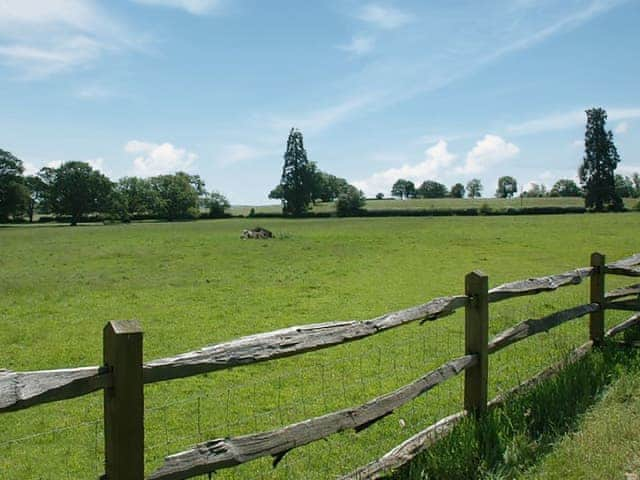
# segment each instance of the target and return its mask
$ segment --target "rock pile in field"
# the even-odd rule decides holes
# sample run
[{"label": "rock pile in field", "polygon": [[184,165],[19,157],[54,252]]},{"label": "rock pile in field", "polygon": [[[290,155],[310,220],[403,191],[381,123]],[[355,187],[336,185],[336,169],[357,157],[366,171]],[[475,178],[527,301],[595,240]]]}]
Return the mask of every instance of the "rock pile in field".
[{"label": "rock pile in field", "polygon": [[266,239],[273,238],[273,233],[270,231],[261,227],[257,227],[253,229],[247,229],[243,230],[241,235],[241,239]]}]

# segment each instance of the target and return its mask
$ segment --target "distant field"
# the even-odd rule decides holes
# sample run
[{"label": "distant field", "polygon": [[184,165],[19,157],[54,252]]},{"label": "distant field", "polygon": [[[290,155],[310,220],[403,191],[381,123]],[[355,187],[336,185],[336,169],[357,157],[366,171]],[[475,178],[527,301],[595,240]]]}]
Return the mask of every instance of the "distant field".
[{"label": "distant field", "polygon": [[[48,369],[101,363],[101,330],[112,319],[139,319],[145,331],[145,360],[176,354],[243,335],[312,322],[370,318],[386,312],[422,303],[438,296],[462,293],[464,274],[478,268],[489,274],[491,286],[511,280],[553,273],[588,264],[589,253],[598,249],[614,259],[640,251],[638,213],[557,216],[260,220],[260,224],[276,233],[272,241],[241,241],[240,231],[258,224],[250,219],[71,227],[58,225],[0,227],[2,255],[0,274],[0,367],[15,370]],[[271,428],[363,402],[400,386],[463,352],[461,313],[422,325],[413,324],[358,342],[289,359],[146,387],[147,471],[158,465],[164,456],[203,440]],[[101,394],[0,415],[0,479],[96,478],[102,471]],[[215,478],[332,478],[370,460],[437,419],[461,408],[461,378],[455,379],[358,434],[348,432],[289,453],[274,471],[269,458],[250,463],[234,472],[222,472]],[[578,321],[523,342],[491,357],[491,396],[549,364],[587,337],[586,321]],[[589,287],[584,284],[557,293],[498,303],[491,307],[491,329],[494,333],[519,321],[586,301]],[[389,205],[425,202],[386,201]],[[608,323],[622,317],[611,312]]]},{"label": "distant field", "polygon": [[[368,210],[399,209],[456,209],[479,208],[486,205],[493,209],[563,206],[584,207],[584,198],[549,197],[533,198],[522,198],[502,199],[492,198],[470,199],[466,198],[462,199],[447,198],[435,199],[416,199],[402,200],[396,199],[368,200],[365,207]],[[252,207],[256,213],[281,213],[281,205],[264,205],[255,207],[245,206],[232,206],[229,212],[234,215],[248,215]],[[311,209],[315,212],[334,212],[335,208],[333,203],[319,203]],[[638,203],[640,199],[628,198],[624,200],[626,208],[632,208]]]}]

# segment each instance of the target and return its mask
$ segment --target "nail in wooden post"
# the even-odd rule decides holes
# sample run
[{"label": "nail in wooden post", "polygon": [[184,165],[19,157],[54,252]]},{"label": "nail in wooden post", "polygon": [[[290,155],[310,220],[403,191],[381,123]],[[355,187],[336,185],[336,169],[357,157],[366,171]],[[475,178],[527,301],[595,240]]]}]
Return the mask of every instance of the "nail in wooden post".
[{"label": "nail in wooden post", "polygon": [[142,357],[142,330],[137,321],[112,321],[105,326],[103,333],[103,346],[104,364],[112,372],[112,386],[104,389],[105,474],[107,480],[144,480],[144,426],[143,417],[144,411]]},{"label": "nail in wooden post", "polygon": [[478,364],[465,370],[464,408],[469,412],[476,415],[482,414],[487,407],[488,373],[488,276],[478,270],[465,276],[465,293],[470,299],[465,310],[465,354],[478,354]]},{"label": "nail in wooden post", "polygon": [[602,308],[598,311],[590,313],[590,325],[589,323],[590,338],[595,344],[599,344],[603,342],[605,331],[605,315],[604,311],[605,297],[605,274],[604,270],[605,262],[605,256],[597,252],[592,254],[590,263],[594,270],[590,278],[590,303],[598,303]]}]

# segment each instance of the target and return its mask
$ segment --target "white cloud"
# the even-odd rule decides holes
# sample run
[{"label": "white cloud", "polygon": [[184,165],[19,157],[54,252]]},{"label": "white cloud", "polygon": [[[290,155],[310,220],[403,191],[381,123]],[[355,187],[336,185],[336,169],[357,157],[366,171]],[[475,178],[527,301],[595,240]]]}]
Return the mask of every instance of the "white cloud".
[{"label": "white cloud", "polygon": [[136,3],[147,5],[169,7],[185,10],[189,13],[195,15],[203,15],[211,12],[221,5],[221,0],[132,0]]},{"label": "white cloud", "polygon": [[615,127],[614,132],[617,134],[626,134],[629,130],[629,123],[625,121],[622,121]]},{"label": "white cloud", "polygon": [[448,151],[447,141],[441,140],[425,151],[425,160],[417,164],[412,165],[406,164],[398,168],[392,168],[381,172],[375,173],[371,176],[365,179],[353,182],[356,187],[362,190],[368,195],[374,195],[379,192],[389,192],[393,184],[397,179],[402,178],[418,183],[428,179],[438,179],[441,175],[443,170],[448,169],[456,159],[456,156]]},{"label": "white cloud", "polygon": [[86,164],[87,162],[93,169],[97,170],[106,175],[109,176],[108,170],[105,168],[104,164],[104,160],[101,156],[97,158],[91,159],[86,160]]},{"label": "white cloud", "polygon": [[35,166],[32,162],[26,161],[23,163],[24,169],[24,175],[27,176],[32,176],[37,174],[39,170],[39,168]]},{"label": "white cloud", "polygon": [[370,36],[364,36],[356,35],[352,37],[350,44],[338,46],[338,48],[347,52],[353,55],[358,55],[356,56],[364,55],[372,51],[375,43],[375,39]]},{"label": "white cloud", "polygon": [[140,46],[140,39],[138,35],[133,35],[123,24],[112,17],[95,0],[2,0],[0,4],[0,63],[7,65],[21,72],[28,77],[43,77],[89,64],[108,52],[115,52]]},{"label": "white cloud", "polygon": [[389,30],[398,28],[408,23],[413,19],[412,15],[391,7],[387,7],[377,4],[369,4],[364,6],[357,16],[361,20],[380,28]]},{"label": "white cloud", "polygon": [[197,158],[196,154],[181,148],[177,148],[173,145],[167,142],[160,144],[135,140],[130,140],[124,147],[125,152],[135,154],[141,154],[133,160],[133,168],[134,174],[144,177],[172,173],[189,169]]},{"label": "white cloud", "polygon": [[514,157],[521,151],[515,144],[507,142],[499,136],[488,134],[479,140],[470,152],[467,154],[464,165],[456,169],[457,172],[465,174],[474,174],[482,172],[491,166]]}]

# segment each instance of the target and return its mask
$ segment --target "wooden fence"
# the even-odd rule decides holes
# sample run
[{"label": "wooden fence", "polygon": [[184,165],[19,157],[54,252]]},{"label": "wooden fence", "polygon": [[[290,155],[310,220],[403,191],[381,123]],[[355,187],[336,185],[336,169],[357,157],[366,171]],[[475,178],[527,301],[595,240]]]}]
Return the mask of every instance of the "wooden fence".
[{"label": "wooden fence", "polygon": [[[402,443],[382,457],[343,478],[378,478],[383,472],[407,462],[467,414],[479,415],[501,401],[503,397],[488,401],[488,356],[510,345],[574,319],[589,315],[589,341],[574,352],[574,359],[583,355],[593,346],[602,342],[607,335],[612,336],[640,323],[640,314],[636,314],[605,333],[604,313],[606,309],[640,311],[640,283],[605,293],[605,274],[640,277],[640,253],[607,265],[603,255],[594,252],[589,266],[560,274],[508,283],[489,290],[487,276],[481,272],[470,272],[465,279],[465,294],[435,299],[427,303],[365,321],[331,322],[298,326],[250,336],[174,356],[142,363],[142,329],[136,321],[113,321],[105,326],[103,342],[104,364],[100,366],[42,371],[18,372],[0,370],[0,412],[14,411],[49,402],[69,399],[104,389],[105,478],[109,480],[142,480],[144,476],[144,385],[296,355],[365,338],[414,321],[431,321],[465,308],[465,352],[407,385],[355,407],[344,409],[268,431],[206,441],[188,450],[166,457],[163,465],[149,476],[148,480],[179,480],[242,464],[261,457],[273,456],[275,465],[291,450],[348,429],[362,430],[457,374],[464,372],[464,410],[440,421]],[[542,318],[526,320],[498,334],[492,340],[488,338],[489,304],[521,296],[537,294],[580,283],[590,278],[590,303],[553,313]],[[515,389],[538,382],[563,366],[558,363]]]}]

